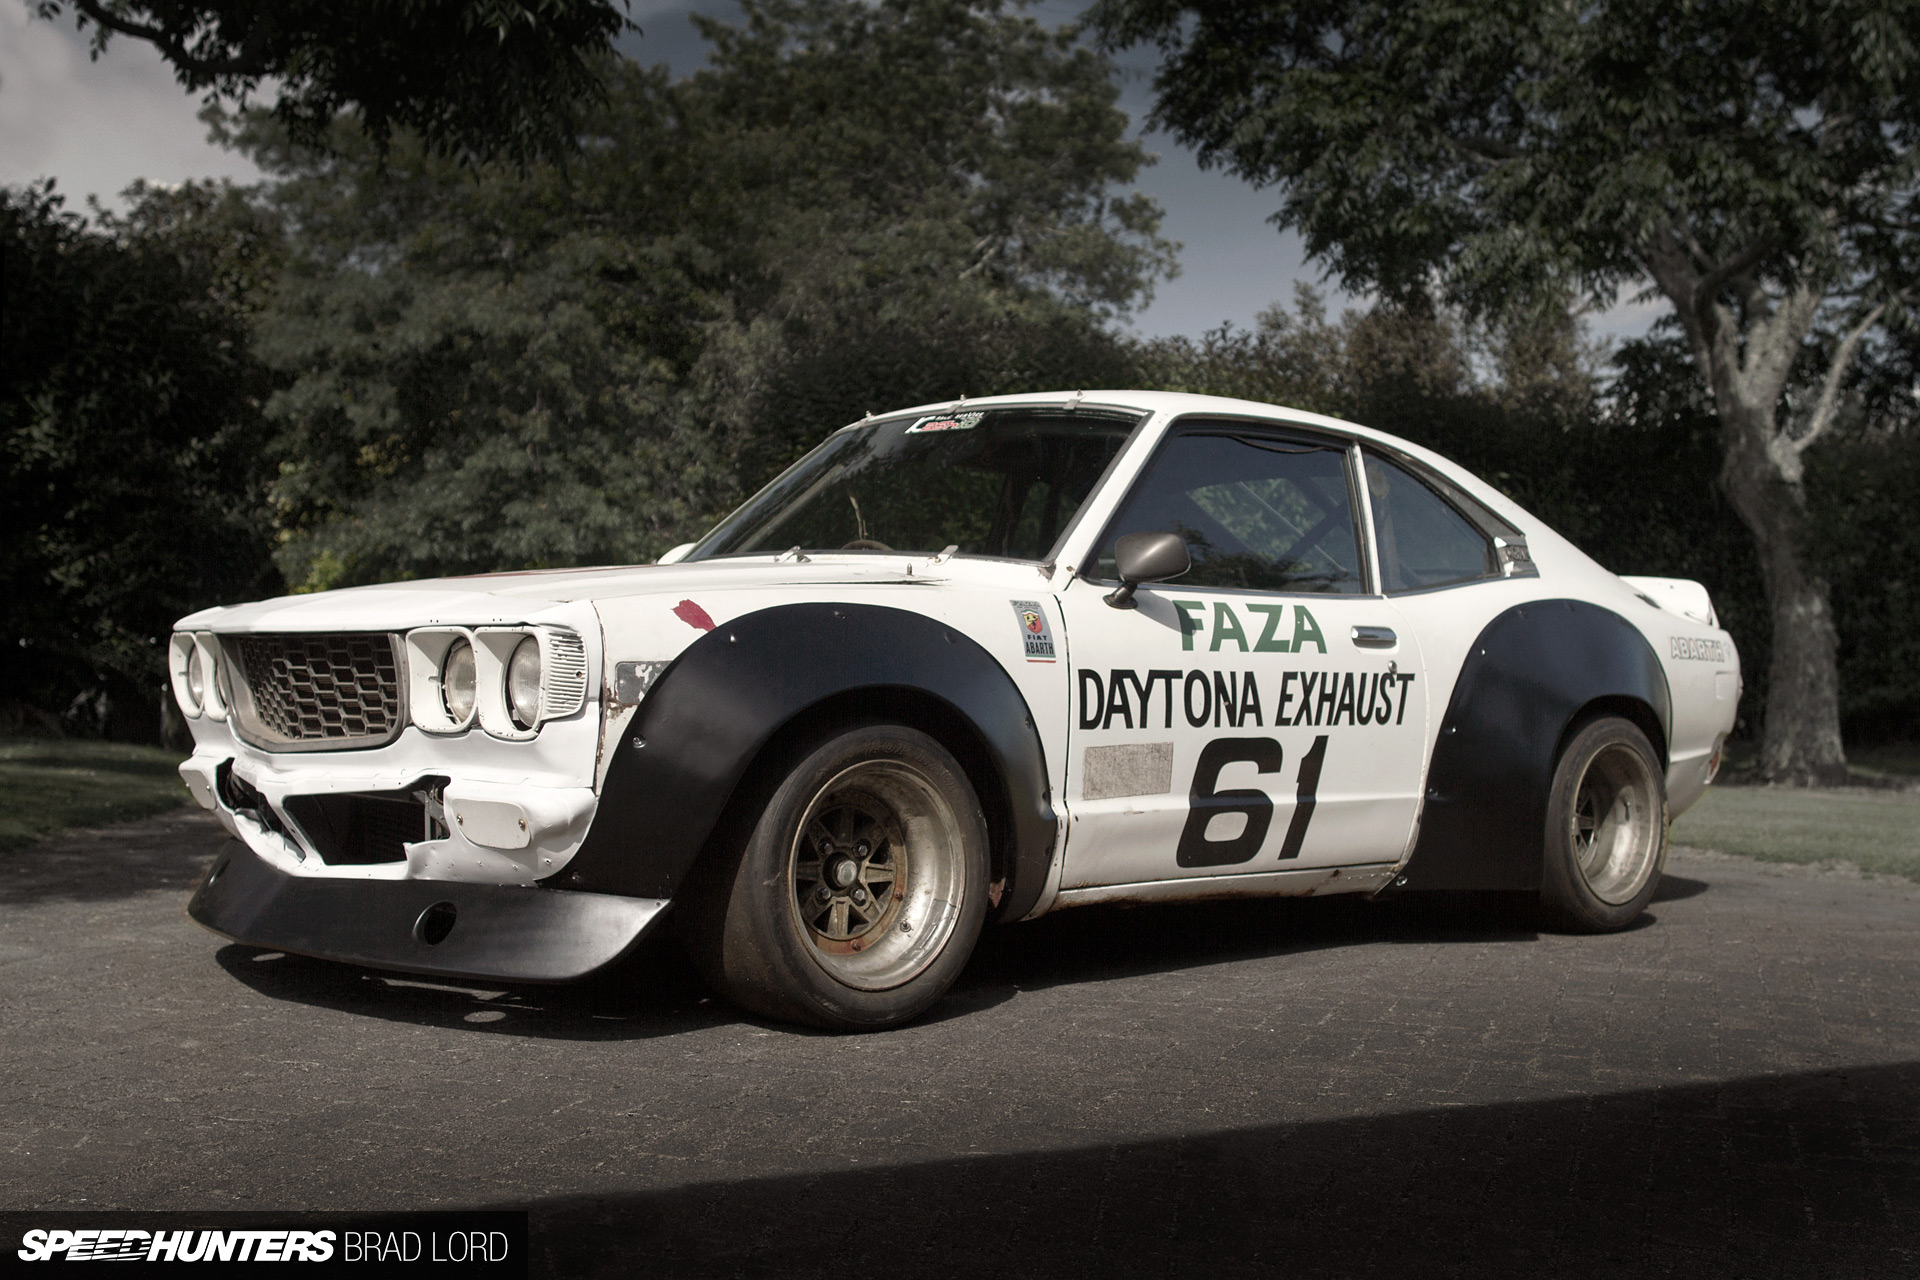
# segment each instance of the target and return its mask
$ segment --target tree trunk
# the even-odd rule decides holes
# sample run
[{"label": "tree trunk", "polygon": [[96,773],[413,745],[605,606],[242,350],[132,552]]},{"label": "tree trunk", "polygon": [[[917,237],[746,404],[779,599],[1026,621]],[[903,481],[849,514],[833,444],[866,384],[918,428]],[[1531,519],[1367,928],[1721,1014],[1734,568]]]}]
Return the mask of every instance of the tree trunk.
[{"label": "tree trunk", "polygon": [[1771,412],[1725,398],[1719,407],[1725,453],[1722,477],[1729,499],[1757,542],[1771,614],[1772,644],[1760,765],[1768,781],[1801,785],[1837,785],[1846,782],[1847,768],[1840,729],[1836,634],[1827,582],[1808,564],[1806,495],[1798,477],[1784,476],[1766,444],[1775,435]]}]

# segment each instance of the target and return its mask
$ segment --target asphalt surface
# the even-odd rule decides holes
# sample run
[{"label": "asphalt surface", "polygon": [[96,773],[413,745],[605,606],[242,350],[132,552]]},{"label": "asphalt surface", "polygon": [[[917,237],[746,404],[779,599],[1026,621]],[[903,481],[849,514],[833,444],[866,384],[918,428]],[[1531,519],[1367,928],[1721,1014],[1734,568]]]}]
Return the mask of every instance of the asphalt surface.
[{"label": "asphalt surface", "polygon": [[1595,939],[1538,933],[1511,903],[1486,899],[1329,900],[1080,911],[990,933],[955,993],[926,1021],[882,1036],[833,1037],[747,1020],[709,999],[667,946],[588,987],[503,990],[430,983],[227,945],[183,917],[186,894],[221,838],[201,816],[181,813],[0,856],[0,1209],[530,1209],[536,1275],[1146,1275],[1867,1277],[1920,1275],[1920,887],[1680,851],[1649,917],[1628,933]]}]

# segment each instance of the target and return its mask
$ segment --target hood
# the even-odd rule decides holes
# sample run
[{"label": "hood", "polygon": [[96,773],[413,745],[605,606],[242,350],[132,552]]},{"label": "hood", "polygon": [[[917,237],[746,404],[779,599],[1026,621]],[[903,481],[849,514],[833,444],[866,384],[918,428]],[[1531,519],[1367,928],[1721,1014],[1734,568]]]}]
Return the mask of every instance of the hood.
[{"label": "hood", "polygon": [[396,630],[429,625],[511,625],[541,621],[542,615],[577,603],[652,594],[785,587],[801,591],[844,585],[901,585],[934,587],[960,579],[973,583],[1003,579],[1025,590],[1043,589],[1049,575],[1042,567],[1018,561],[866,554],[814,555],[803,561],[757,556],[679,564],[545,570],[411,581],[286,596],[245,604],[207,609],[179,620],[175,629],[250,632],[342,630]]}]

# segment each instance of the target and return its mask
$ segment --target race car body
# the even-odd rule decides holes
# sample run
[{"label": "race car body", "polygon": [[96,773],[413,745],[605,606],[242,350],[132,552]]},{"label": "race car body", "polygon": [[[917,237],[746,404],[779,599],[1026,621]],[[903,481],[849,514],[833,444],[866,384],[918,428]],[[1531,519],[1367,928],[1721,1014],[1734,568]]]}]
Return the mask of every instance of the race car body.
[{"label": "race car body", "polygon": [[366,587],[209,610],[181,621],[172,646],[175,693],[196,735],[187,784],[237,838],[192,900],[193,918],[235,940],[383,967],[491,979],[563,982],[612,963],[671,913],[718,988],[747,1008],[837,1027],[887,1026],[926,1009],[960,970],[981,925],[1099,901],[1436,889],[1524,889],[1571,928],[1623,928],[1651,897],[1665,853],[1666,824],[1710,783],[1740,695],[1738,655],[1697,583],[1615,577],[1492,488],[1433,453],[1360,426],[1272,406],[1181,394],[1076,392],[921,407],[843,427],[705,537],[649,566],[532,572]]}]

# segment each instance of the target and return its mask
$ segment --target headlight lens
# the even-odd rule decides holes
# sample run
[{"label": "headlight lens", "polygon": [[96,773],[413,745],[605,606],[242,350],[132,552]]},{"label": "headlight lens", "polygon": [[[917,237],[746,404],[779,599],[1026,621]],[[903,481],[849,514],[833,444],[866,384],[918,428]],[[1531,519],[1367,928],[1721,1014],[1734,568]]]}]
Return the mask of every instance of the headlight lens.
[{"label": "headlight lens", "polygon": [[512,654],[507,671],[507,688],[508,700],[514,721],[521,730],[532,729],[538,722],[541,700],[541,660],[540,643],[537,637],[528,636],[517,645]]},{"label": "headlight lens", "polygon": [[189,694],[196,710],[205,706],[205,678],[198,652],[190,651],[187,658],[186,681]]},{"label": "headlight lens", "polygon": [[475,705],[477,685],[477,672],[474,650],[465,639],[454,642],[442,664],[441,679],[442,698],[449,717],[458,725],[464,725],[472,716]]}]

